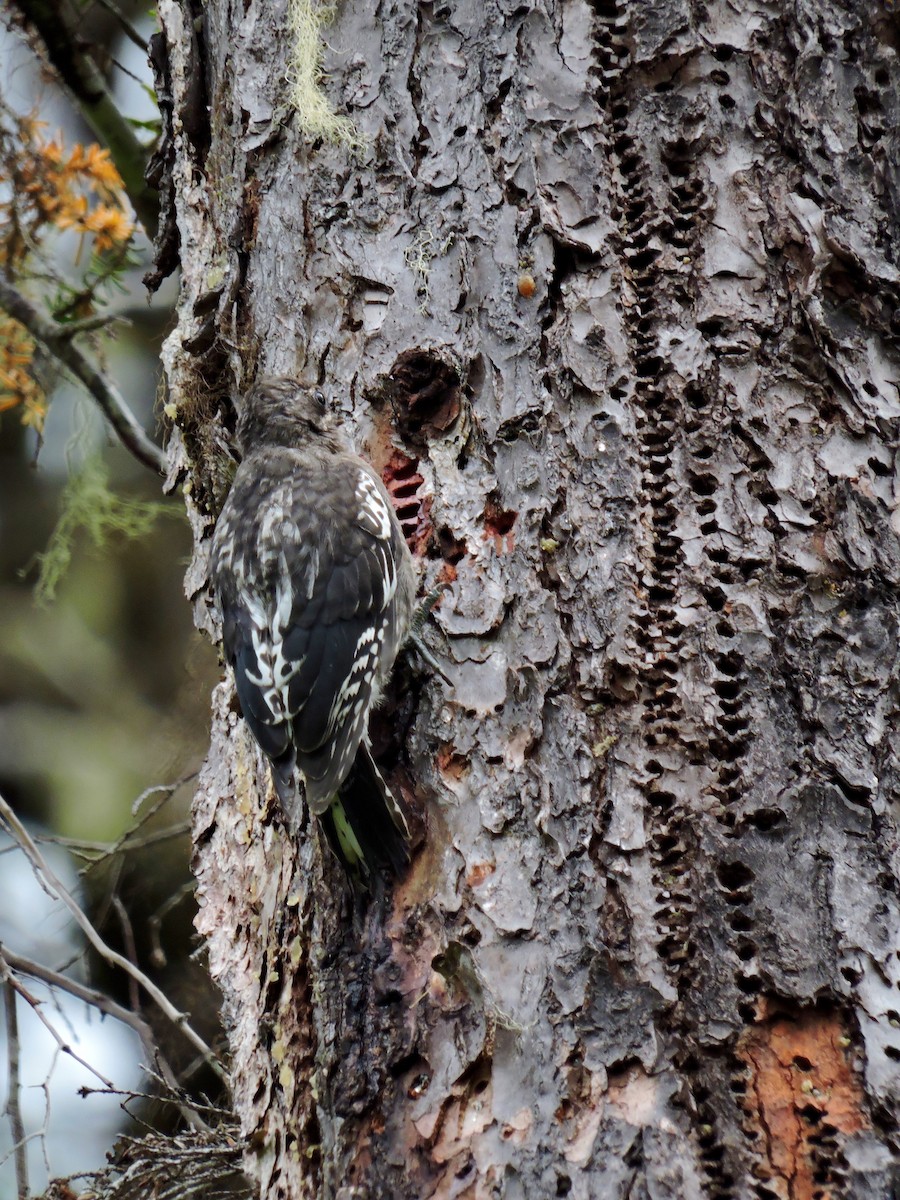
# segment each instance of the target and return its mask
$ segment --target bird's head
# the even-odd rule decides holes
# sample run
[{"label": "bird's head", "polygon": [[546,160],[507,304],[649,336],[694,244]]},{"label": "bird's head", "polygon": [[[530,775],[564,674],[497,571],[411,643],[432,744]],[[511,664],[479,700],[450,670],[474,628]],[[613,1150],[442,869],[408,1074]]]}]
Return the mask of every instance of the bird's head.
[{"label": "bird's head", "polygon": [[288,376],[260,377],[244,396],[237,424],[237,437],[244,455],[260,445],[299,446],[318,439],[340,444],[335,435],[336,422],[323,393],[317,389],[307,388],[296,379]]}]

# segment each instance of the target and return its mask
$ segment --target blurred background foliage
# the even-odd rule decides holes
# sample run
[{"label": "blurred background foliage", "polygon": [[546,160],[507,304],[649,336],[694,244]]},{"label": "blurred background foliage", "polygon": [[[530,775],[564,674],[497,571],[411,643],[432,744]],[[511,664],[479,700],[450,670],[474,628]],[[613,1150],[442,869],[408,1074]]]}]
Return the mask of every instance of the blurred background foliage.
[{"label": "blurred background foliage", "polygon": [[[72,560],[59,582],[55,599],[42,605],[36,601],[37,557],[46,550],[59,519],[66,472],[42,469],[41,458],[34,462],[33,435],[8,413],[0,426],[0,606],[3,632],[0,642],[0,790],[23,813],[62,833],[94,840],[115,838],[130,819],[130,803],[148,784],[176,779],[201,759],[205,743],[209,687],[216,673],[213,649],[195,634],[181,584],[191,545],[187,523],[175,517],[158,518],[140,538],[125,540],[112,534],[103,548],[94,547],[84,530],[74,531]],[[159,481],[115,448],[103,447],[113,492],[129,498],[159,499]],[[65,398],[76,424],[85,401]],[[73,438],[72,428],[60,418],[58,437]],[[176,496],[169,502],[176,515],[181,502]]]},{"label": "blurred background foliage", "polygon": [[[132,822],[132,801],[147,788],[191,776],[202,762],[207,743],[208,697],[219,671],[214,650],[195,632],[181,584],[192,546],[180,496],[162,497],[160,479],[113,442],[104,419],[84,392],[38,351],[25,368],[19,396],[8,371],[0,382],[0,792],[31,826],[76,842],[113,843]],[[18,14],[7,11],[0,37],[0,100],[7,120],[0,205],[34,209],[35,225],[4,251],[3,271],[24,276],[22,288],[47,316],[69,304],[75,321],[106,311],[118,319],[82,346],[116,382],[147,432],[158,442],[159,346],[171,320],[176,284],[172,279],[150,301],[140,281],[150,262],[150,247],[139,228],[131,238],[132,213],[91,134],[22,35]],[[114,855],[81,876],[82,901],[109,943],[138,961],[178,1006],[191,1012],[204,1038],[215,1040],[217,1006],[202,964],[196,963],[187,820],[192,790],[188,779],[137,839],[144,847]],[[90,45],[102,48],[101,60],[117,103],[150,142],[156,113],[145,55],[105,5],[89,3],[81,12],[80,32]],[[81,528],[69,528],[71,556],[48,603],[37,602],[39,566],[58,526],[68,487],[87,470],[87,484],[106,479],[113,528],[120,518],[136,537],[111,530],[101,548]],[[60,181],[72,185],[53,210],[47,201],[47,186],[27,197],[24,180],[35,177],[35,145],[61,165]],[[161,1044],[188,1087],[216,1093],[213,1082],[192,1066],[192,1056],[175,1034],[159,1025]],[[91,980],[127,1006],[136,1000],[127,984],[98,961],[85,960]],[[6,368],[27,357],[20,330],[4,319],[0,339]],[[25,131],[19,175],[9,161],[9,130]],[[146,12],[124,6],[145,40],[154,28]],[[10,1194],[8,1164],[0,1170],[0,1196]],[[170,1116],[162,1109],[153,1115],[164,1128]],[[154,835],[171,826],[177,831],[157,840]],[[0,891],[0,905],[17,903]]]}]

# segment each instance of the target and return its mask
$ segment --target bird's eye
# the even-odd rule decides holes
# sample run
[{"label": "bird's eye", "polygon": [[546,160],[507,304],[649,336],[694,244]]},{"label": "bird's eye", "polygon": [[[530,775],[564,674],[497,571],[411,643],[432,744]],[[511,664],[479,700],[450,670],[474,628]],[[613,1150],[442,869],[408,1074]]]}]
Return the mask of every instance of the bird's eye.
[{"label": "bird's eye", "polygon": [[313,397],[321,411],[325,411],[327,407],[327,400],[323,391],[317,388],[313,393]]}]

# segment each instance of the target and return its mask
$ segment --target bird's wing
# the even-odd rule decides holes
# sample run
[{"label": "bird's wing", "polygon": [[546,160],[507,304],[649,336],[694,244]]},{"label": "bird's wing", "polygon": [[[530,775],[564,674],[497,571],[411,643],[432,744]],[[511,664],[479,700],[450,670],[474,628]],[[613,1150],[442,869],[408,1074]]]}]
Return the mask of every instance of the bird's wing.
[{"label": "bird's wing", "polygon": [[306,563],[292,575],[294,601],[285,646],[288,659],[305,663],[288,685],[288,706],[293,715],[293,742],[306,778],[311,806],[319,795],[326,803],[350,769],[367,724],[368,713],[381,679],[396,655],[395,606],[398,567],[393,540],[394,524],[388,503],[367,470],[358,463],[345,461],[340,466],[346,486],[330,490],[329,534],[321,541],[315,561]]},{"label": "bird's wing", "polygon": [[[233,665],[242,712],[261,747],[274,760],[295,754],[307,780],[308,799],[315,812],[325,806],[353,763],[383,665],[384,649],[396,654],[394,598],[397,579],[395,523],[387,500],[367,467],[350,457],[331,461],[328,475],[299,463],[266,494],[252,488],[252,462],[243,463],[217,531],[216,574],[223,614],[224,647]],[[230,560],[226,549],[229,526],[240,530]]]}]

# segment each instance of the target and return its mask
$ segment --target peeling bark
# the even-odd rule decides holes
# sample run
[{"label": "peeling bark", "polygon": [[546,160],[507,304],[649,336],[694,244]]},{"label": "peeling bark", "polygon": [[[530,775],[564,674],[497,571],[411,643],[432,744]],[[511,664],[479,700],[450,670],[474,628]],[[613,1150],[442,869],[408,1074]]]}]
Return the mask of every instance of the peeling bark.
[{"label": "peeling bark", "polygon": [[187,581],[199,626],[216,633],[205,582],[207,543],[227,481],[228,397],[259,371],[295,371],[331,390],[351,429],[403,500],[425,587],[449,581],[436,617],[453,686],[403,670],[372,734],[393,781],[423,818],[425,841],[406,881],[360,914],[312,828],[296,847],[286,840],[264,771],[225,683],[213,695],[212,747],[194,807],[200,926],[222,994],[248,1166],[266,1199],[316,1197],[828,1198],[890,1196],[899,1185],[900,923],[897,859],[898,433],[898,23],[886,5],[800,0],[794,5],[546,0],[545,4],[341,2],[327,41],[328,93],[365,139],[359,152],[307,141],[285,101],[291,42],[284,4],[214,0],[204,10],[202,58],[211,108],[208,138],[186,130],[196,52],[191,12],[161,0],[173,97],[174,175],[183,272],[179,322],[164,351],[176,416],[171,478],[185,481],[198,547]]}]

